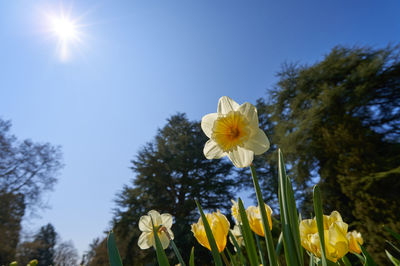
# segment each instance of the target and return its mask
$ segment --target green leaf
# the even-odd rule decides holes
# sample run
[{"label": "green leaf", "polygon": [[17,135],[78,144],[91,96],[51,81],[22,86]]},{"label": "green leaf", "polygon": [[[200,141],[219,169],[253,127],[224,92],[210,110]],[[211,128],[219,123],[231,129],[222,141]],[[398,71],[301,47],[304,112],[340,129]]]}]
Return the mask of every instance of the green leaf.
[{"label": "green leaf", "polygon": [[400,234],[397,233],[390,229],[389,227],[385,226],[384,225],[384,229],[390,233],[395,239],[396,237],[396,240],[400,242]]},{"label": "green leaf", "polygon": [[153,221],[152,220],[153,233],[154,239],[155,237],[156,252],[158,263],[161,266],[168,266],[170,265],[168,261],[167,257],[163,248],[160,240],[158,234],[157,230],[154,225]]},{"label": "green leaf", "polygon": [[189,261],[189,266],[195,266],[194,259],[194,247],[192,247]]},{"label": "green leaf", "polygon": [[400,264],[400,260],[399,260],[394,257],[386,250],[385,251],[385,252],[390,261],[396,266],[399,266]]},{"label": "green leaf", "polygon": [[277,245],[275,251],[277,256],[281,255],[280,254],[281,248],[282,248],[283,240],[283,233],[281,232],[279,237]]},{"label": "green leaf", "polygon": [[254,242],[253,234],[250,228],[246,212],[245,211],[243,203],[241,199],[239,198],[238,200],[239,212],[241,219],[242,223],[241,227],[242,231],[242,233],[245,243],[245,248],[247,252],[251,266],[259,266],[255,243]]},{"label": "green leaf", "polygon": [[116,245],[115,238],[113,232],[114,231],[110,231],[107,240],[107,247],[109,259],[110,266],[122,266],[122,263],[118,249]]},{"label": "green leaf", "polygon": [[217,245],[216,244],[215,240],[208,222],[206,217],[198,201],[196,199],[196,204],[200,212],[203,223],[207,237],[208,240],[211,248],[212,255],[214,259],[215,264],[218,266],[222,266],[222,262]]},{"label": "green leaf", "polygon": [[257,199],[261,214],[262,221],[264,230],[264,234],[266,242],[267,250],[268,252],[269,264],[273,266],[278,266],[278,262],[277,261],[273,242],[271,233],[271,229],[269,225],[268,218],[265,208],[265,203],[262,197],[262,196],[258,180],[255,169],[253,165],[250,165],[254,187],[256,192]]},{"label": "green leaf", "polygon": [[327,261],[325,253],[324,229],[323,222],[323,214],[321,197],[320,192],[318,185],[315,185],[313,190],[313,194],[314,208],[317,224],[321,247],[321,261],[323,266],[327,266]]},{"label": "green leaf", "polygon": [[182,257],[177,247],[172,239],[171,240],[171,245],[179,262],[181,265],[182,266],[186,266],[185,262],[184,262]]},{"label": "green leaf", "polygon": [[355,255],[360,261],[363,265],[365,261],[365,258],[359,254],[357,253],[351,252],[351,254]]},{"label": "green leaf", "polygon": [[240,247],[239,246],[239,245],[236,240],[236,239],[232,233],[230,229],[228,233],[232,241],[236,249],[236,250],[239,255],[241,263],[241,265],[245,265],[244,258]]},{"label": "green leaf", "polygon": [[261,246],[259,239],[259,237],[256,233],[255,236],[256,242],[259,252],[259,253],[261,260],[263,266],[266,266],[267,264],[264,257]]},{"label": "green leaf", "polygon": [[349,260],[345,255],[341,260],[342,260],[343,264],[346,266],[352,266],[351,262]]},{"label": "green leaf", "polygon": [[284,249],[286,261],[289,266],[300,265],[304,265],[303,252],[300,240],[299,225],[299,221],[297,211],[296,203],[294,198],[294,194],[291,182],[289,178],[287,177],[282,153],[279,148],[278,153],[278,170],[279,176],[278,183],[278,196],[281,214],[281,219],[283,239]]},{"label": "green leaf", "polygon": [[377,266],[377,265],[373,260],[372,258],[367,251],[362,245],[359,245],[362,251],[362,253],[365,259],[365,261],[364,265],[367,266]]},{"label": "green leaf", "polygon": [[384,241],[389,245],[392,250],[392,252],[395,252],[395,256],[396,255],[400,256],[400,249],[394,245],[394,244],[387,240]]},{"label": "green leaf", "polygon": [[312,253],[310,256],[310,261],[309,266],[314,266],[315,262],[314,260],[314,256]]}]

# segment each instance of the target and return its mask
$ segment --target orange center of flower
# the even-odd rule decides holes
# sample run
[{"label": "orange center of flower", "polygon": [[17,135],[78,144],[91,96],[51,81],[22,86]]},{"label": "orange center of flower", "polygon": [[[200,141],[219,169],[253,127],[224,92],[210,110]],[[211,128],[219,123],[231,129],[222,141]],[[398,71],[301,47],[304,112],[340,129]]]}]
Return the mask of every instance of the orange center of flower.
[{"label": "orange center of flower", "polygon": [[244,142],[248,139],[249,133],[248,120],[240,113],[236,111],[230,111],[227,115],[217,118],[214,123],[213,128],[212,139],[219,145],[222,150],[226,152],[231,151],[238,146],[242,146]]}]

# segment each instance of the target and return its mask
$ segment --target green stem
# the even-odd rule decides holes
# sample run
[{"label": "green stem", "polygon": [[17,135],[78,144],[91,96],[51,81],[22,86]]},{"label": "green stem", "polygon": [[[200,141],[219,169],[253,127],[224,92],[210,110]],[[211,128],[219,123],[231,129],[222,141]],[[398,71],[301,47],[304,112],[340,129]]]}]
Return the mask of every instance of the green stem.
[{"label": "green stem", "polygon": [[174,251],[176,256],[177,256],[178,261],[180,262],[181,266],[186,266],[186,265],[177,247],[172,239],[171,240],[170,239],[171,245]]},{"label": "green stem", "polygon": [[230,266],[230,264],[223,250],[221,253],[220,253],[224,262],[226,266]]},{"label": "green stem", "polygon": [[261,194],[261,192],[258,180],[255,169],[253,165],[250,165],[250,166],[253,182],[255,189],[258,203],[261,213],[264,230],[264,234],[265,236],[267,249],[268,253],[269,263],[272,266],[277,266],[278,264],[276,257],[276,256],[273,243],[267,215],[265,208],[265,204]]},{"label": "green stem", "polygon": [[259,250],[259,254],[261,259],[262,265],[265,266],[267,265],[265,259],[264,255],[261,248],[259,237],[256,233],[255,235],[256,241],[257,246]]}]

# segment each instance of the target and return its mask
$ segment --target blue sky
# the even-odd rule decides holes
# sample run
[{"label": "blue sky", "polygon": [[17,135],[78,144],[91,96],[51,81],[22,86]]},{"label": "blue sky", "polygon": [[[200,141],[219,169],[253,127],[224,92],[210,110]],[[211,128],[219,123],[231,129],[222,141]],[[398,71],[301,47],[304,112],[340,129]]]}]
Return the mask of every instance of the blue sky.
[{"label": "blue sky", "polygon": [[[142,0],[128,1],[20,1],[0,1],[0,116],[13,122],[12,132],[20,139],[29,138],[62,146],[65,164],[54,191],[46,194],[45,198],[51,208],[41,212],[41,218],[29,219],[24,229],[33,231],[50,221],[64,240],[72,240],[80,252],[85,251],[92,239],[99,236],[108,228],[116,193],[135,176],[129,171],[130,161],[141,147],[153,137],[169,116],[178,112],[186,112],[189,118],[199,120],[205,114],[216,111],[218,98],[226,94],[240,103],[247,101],[254,103],[276,82],[276,73],[284,62],[312,63],[323,58],[335,45],[365,45],[381,47],[398,42],[400,34],[400,1],[225,1]],[[46,30],[49,26],[44,13],[60,14],[61,6],[70,13],[70,17],[78,20],[81,41],[69,46],[69,59],[62,61],[57,51],[57,39]]]}]

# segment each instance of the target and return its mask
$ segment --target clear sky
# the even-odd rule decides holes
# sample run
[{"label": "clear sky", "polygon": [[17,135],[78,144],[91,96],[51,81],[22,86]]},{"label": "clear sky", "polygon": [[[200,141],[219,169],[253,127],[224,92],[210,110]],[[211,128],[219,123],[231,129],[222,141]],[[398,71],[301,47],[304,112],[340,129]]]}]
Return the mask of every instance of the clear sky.
[{"label": "clear sky", "polygon": [[[218,98],[226,94],[240,103],[247,101],[254,103],[256,99],[265,95],[266,89],[276,82],[276,73],[284,62],[312,63],[320,59],[336,45],[365,45],[381,47],[398,42],[400,35],[400,1],[377,1],[373,0],[335,1],[200,0],[185,0],[69,1],[18,0],[0,2],[0,116],[13,122],[12,132],[20,139],[29,138],[62,146],[65,165],[53,192],[47,193],[45,198],[51,208],[41,212],[41,218],[30,219],[24,229],[33,231],[51,221],[63,240],[72,240],[81,253],[88,248],[89,243],[107,229],[112,216],[115,194],[135,176],[129,169],[130,162],[142,145],[150,141],[169,116],[178,112],[186,112],[189,118],[199,120],[205,114],[216,111]],[[80,40],[69,40],[64,54],[60,54],[60,40],[52,30],[54,26],[48,16],[59,17],[62,11],[75,21]]]}]

